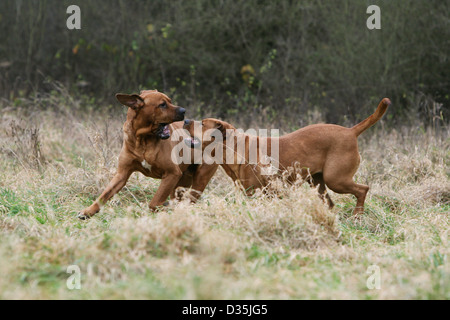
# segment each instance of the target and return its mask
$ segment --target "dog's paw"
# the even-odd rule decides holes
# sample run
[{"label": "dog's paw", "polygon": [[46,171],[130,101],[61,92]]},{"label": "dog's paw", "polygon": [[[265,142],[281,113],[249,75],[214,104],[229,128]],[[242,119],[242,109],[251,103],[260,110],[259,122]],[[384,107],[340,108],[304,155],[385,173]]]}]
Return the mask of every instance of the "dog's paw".
[{"label": "dog's paw", "polygon": [[80,220],[87,220],[91,218],[100,211],[100,206],[96,203],[94,203],[94,204],[80,212],[77,216]]},{"label": "dog's paw", "polygon": [[182,187],[178,187],[175,191],[175,198],[174,200],[178,201],[182,201],[185,196],[186,192],[187,192],[186,188]]},{"label": "dog's paw", "polygon": [[85,213],[83,212],[79,212],[77,216],[78,219],[85,221],[90,219],[91,217]]}]

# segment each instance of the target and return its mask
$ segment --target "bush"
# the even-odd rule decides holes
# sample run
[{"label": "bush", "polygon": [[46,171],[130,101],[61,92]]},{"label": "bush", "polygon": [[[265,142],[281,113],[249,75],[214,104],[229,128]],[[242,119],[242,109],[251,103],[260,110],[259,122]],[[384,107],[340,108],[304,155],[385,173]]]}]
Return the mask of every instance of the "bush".
[{"label": "bush", "polygon": [[[58,80],[73,91],[105,98],[112,103],[115,92],[135,92],[142,88],[156,88],[173,96],[178,103],[189,108],[192,116],[214,116],[249,123],[257,116],[269,122],[288,123],[295,127],[303,125],[305,114],[316,107],[325,114],[328,122],[349,121],[354,123],[370,114],[382,97],[389,96],[395,105],[388,115],[398,120],[413,116],[441,117],[449,105],[449,41],[448,4],[444,1],[371,1],[382,9],[382,30],[366,29],[367,2],[345,0],[331,1],[313,1],[251,0],[243,2],[224,2],[203,0],[187,1],[165,1],[111,0],[106,8],[104,3],[82,0],[76,2],[82,9],[82,31],[69,31],[66,27],[66,7],[74,2],[55,0],[24,2],[6,0],[0,2],[0,57],[0,93],[9,98],[38,89],[46,89],[45,80]],[[425,110],[413,109],[421,95],[440,103],[432,116]]]}]

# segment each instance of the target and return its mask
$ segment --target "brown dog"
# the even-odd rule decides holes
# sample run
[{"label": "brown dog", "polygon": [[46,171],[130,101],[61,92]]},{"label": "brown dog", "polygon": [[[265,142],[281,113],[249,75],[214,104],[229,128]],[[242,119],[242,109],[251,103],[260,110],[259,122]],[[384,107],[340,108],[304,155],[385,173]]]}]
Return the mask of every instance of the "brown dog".
[{"label": "brown dog", "polygon": [[[234,127],[228,123],[215,119],[206,119],[202,121],[201,137],[195,136],[194,122],[186,121],[185,129],[190,132],[192,148],[198,146],[201,138],[203,151],[214,142],[215,138],[211,136],[211,130],[219,130],[224,141],[234,140],[232,144],[234,149],[234,161],[226,163],[226,154],[230,144],[223,142],[223,162],[222,166],[228,175],[235,181],[239,182],[249,195],[254,189],[265,187],[268,183],[268,179],[261,174],[261,159],[257,155],[257,165],[249,165],[249,146],[255,144],[259,147],[263,142],[267,147],[267,155],[273,157],[270,152],[272,144],[277,143],[279,147],[278,159],[279,163],[278,167],[281,171],[285,171],[289,168],[300,168],[299,172],[292,172],[289,178],[293,181],[298,173],[314,186],[319,185],[319,192],[322,198],[326,197],[331,208],[334,204],[326,193],[327,186],[336,193],[347,194],[352,194],[357,198],[357,202],[354,214],[364,213],[364,203],[369,187],[365,185],[354,183],[353,177],[359,167],[360,159],[357,142],[357,137],[374,124],[382,117],[391,103],[389,99],[385,98],[380,103],[375,113],[365,120],[352,128],[347,128],[330,124],[323,124],[311,125],[279,138],[262,138],[238,133]],[[237,139],[245,140],[245,154],[240,155],[245,159],[244,164],[237,164]]]},{"label": "brown dog", "polygon": [[146,176],[163,180],[160,185],[149,206],[152,211],[164,204],[169,195],[174,199],[176,187],[193,187],[192,198],[194,202],[200,195],[217,169],[218,165],[194,165],[186,164],[176,165],[171,158],[171,152],[177,142],[169,139],[173,131],[183,127],[183,122],[176,122],[184,120],[185,109],[174,105],[169,97],[155,90],[142,91],[140,95],[135,94],[131,95],[121,94],[115,95],[119,102],[128,107],[127,119],[123,127],[124,139],[122,150],[120,154],[117,172],[115,176],[101,195],[91,206],[85,209],[79,214],[79,218],[84,219],[89,218],[96,214],[105,203],[124,187],[131,174],[136,171],[140,172]]}]

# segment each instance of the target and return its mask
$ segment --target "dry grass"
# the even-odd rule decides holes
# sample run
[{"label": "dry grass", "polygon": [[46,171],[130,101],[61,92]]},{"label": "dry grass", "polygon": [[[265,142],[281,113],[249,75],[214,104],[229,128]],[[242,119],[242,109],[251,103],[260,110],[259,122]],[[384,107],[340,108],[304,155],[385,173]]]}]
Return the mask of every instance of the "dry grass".
[{"label": "dry grass", "polygon": [[[305,185],[282,189],[282,197],[244,197],[221,171],[214,177],[201,200],[195,206],[182,201],[157,214],[150,214],[146,208],[160,182],[135,174],[126,187],[90,222],[76,220],[77,212],[92,202],[113,174],[121,143],[120,131],[124,117],[106,117],[99,112],[82,113],[79,104],[62,91],[63,102],[52,96],[42,98],[48,107],[43,111],[36,101],[22,101],[27,109],[6,108],[0,111],[0,238],[0,299],[43,298],[71,299],[75,298],[224,299],[394,299],[450,299],[448,234],[450,201],[449,162],[449,132],[438,135],[409,128],[384,132],[379,128],[367,133],[360,142],[363,161],[356,179],[371,186],[365,215],[358,220],[351,216],[355,201],[351,196],[331,194],[338,206],[329,211],[319,199],[316,192]],[[66,286],[68,265],[78,265],[82,272],[82,289],[70,291]],[[368,268],[371,264],[381,267],[381,290],[369,290],[366,285]],[[10,131],[12,120],[19,127],[20,139],[11,137]],[[37,144],[33,142],[32,132],[39,132]],[[34,153],[33,146],[38,146],[39,153]]]}]

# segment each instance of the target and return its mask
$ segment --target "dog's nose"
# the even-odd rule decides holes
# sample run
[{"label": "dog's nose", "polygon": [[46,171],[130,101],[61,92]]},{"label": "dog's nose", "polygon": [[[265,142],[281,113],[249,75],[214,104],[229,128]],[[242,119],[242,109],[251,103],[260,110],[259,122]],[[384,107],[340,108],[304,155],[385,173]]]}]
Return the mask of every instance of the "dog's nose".
[{"label": "dog's nose", "polygon": [[178,114],[182,116],[184,116],[186,112],[186,109],[182,108],[179,108],[177,111]]},{"label": "dog's nose", "polygon": [[188,126],[192,121],[188,119],[187,118],[184,122],[184,125]]}]

